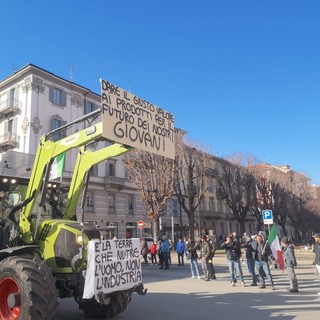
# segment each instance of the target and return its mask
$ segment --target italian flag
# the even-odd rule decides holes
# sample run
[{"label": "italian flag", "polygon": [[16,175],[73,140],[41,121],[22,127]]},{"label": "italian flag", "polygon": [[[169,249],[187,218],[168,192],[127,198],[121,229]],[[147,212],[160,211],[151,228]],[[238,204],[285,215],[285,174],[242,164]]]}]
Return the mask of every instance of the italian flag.
[{"label": "italian flag", "polygon": [[269,234],[268,238],[268,242],[272,252],[274,259],[278,262],[279,266],[283,271],[284,269],[284,262],[283,255],[279,240],[277,236],[277,231],[276,224],[273,224],[273,225]]},{"label": "italian flag", "polygon": [[65,153],[62,153],[55,158],[51,166],[51,168],[49,180],[52,180],[57,178],[62,177],[63,170],[64,166],[65,157]]}]

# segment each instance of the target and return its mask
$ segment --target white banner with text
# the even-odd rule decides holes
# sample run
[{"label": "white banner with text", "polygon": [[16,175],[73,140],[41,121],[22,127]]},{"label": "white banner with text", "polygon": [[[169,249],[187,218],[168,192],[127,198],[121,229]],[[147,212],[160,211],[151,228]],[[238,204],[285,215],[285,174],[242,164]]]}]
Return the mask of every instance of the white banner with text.
[{"label": "white banner with text", "polygon": [[133,288],[137,285],[142,282],[142,275],[140,255],[140,239],[136,238],[130,239],[98,240],[89,241],[88,248],[88,263],[85,281],[85,286],[83,296],[84,299],[90,299],[100,292],[109,293]]},{"label": "white banner with text", "polygon": [[116,142],[149,152],[173,159],[175,159],[175,140],[174,115],[152,104],[147,101],[136,96],[118,87],[107,81],[101,79],[102,91],[101,95],[102,101],[103,123],[103,137]]}]

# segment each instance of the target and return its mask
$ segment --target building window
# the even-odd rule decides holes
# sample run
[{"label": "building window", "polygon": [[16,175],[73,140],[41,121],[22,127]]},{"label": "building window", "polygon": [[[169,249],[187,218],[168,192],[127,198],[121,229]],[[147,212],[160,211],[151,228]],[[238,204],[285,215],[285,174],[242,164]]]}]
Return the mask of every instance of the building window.
[{"label": "building window", "polygon": [[86,208],[87,210],[92,212],[93,210],[94,212],[94,192],[90,191],[88,191],[86,195]]},{"label": "building window", "polygon": [[171,204],[172,216],[174,217],[178,217],[178,201],[175,199],[171,199]]},{"label": "building window", "polygon": [[209,211],[210,211],[214,212],[215,210],[215,201],[214,197],[210,197],[209,200]]},{"label": "building window", "polygon": [[221,214],[222,213],[225,211],[223,209],[224,205],[222,201],[219,201],[218,204],[218,210]]},{"label": "building window", "polygon": [[109,193],[108,200],[108,213],[113,214],[115,214],[116,210],[115,205],[115,201],[116,199],[115,194],[111,193]]},{"label": "building window", "polygon": [[127,222],[126,225],[126,238],[132,238],[137,236],[136,227],[136,223],[132,222]]},{"label": "building window", "polygon": [[130,180],[130,176],[128,171],[125,167],[124,170],[124,178],[128,180]]},{"label": "building window", "polygon": [[8,120],[5,124],[5,132],[8,133],[12,133],[14,129],[14,121],[15,120],[12,119]]},{"label": "building window", "polygon": [[66,92],[59,88],[58,88],[51,86],[49,88],[49,101],[50,101],[54,104],[60,106],[66,106]]},{"label": "building window", "polygon": [[210,178],[209,181],[208,190],[210,193],[214,192],[214,183],[213,178]]},{"label": "building window", "polygon": [[11,88],[13,89],[10,89],[9,96],[9,106],[14,106],[15,104],[15,88]]},{"label": "building window", "polygon": [[107,163],[107,176],[115,176],[116,174],[116,168],[115,161],[109,160]]},{"label": "building window", "polygon": [[84,110],[84,114],[87,114],[92,112],[96,110],[97,109],[97,105],[92,102],[86,102],[85,105]]},{"label": "building window", "polygon": [[200,203],[200,210],[202,211],[206,211],[206,206],[205,199],[202,199]]},{"label": "building window", "polygon": [[[56,115],[51,118],[51,130],[54,130],[59,128],[65,124],[66,124],[66,121],[62,121],[64,120],[58,115]],[[64,130],[60,130],[56,132],[55,132],[52,137],[54,141],[60,140],[61,139],[65,137],[66,137],[66,131]]]},{"label": "building window", "polygon": [[97,177],[98,175],[98,165],[93,165],[91,168],[90,175],[91,173],[91,176]]},{"label": "building window", "polygon": [[135,213],[135,207],[136,203],[135,196],[131,195],[126,195],[126,207],[127,211],[126,209],[127,214],[131,215]]},{"label": "building window", "polygon": [[5,122],[4,123],[4,140],[12,141],[16,141],[17,139],[17,134],[16,136],[17,128],[17,123],[16,118],[12,119],[11,119]]},{"label": "building window", "polygon": [[106,232],[105,239],[109,239],[118,238],[118,223],[116,222],[107,222],[106,225]]},{"label": "building window", "polygon": [[221,222],[221,234],[223,237],[223,238],[219,240],[223,241],[226,239],[224,238],[226,233],[225,230],[224,224],[225,223]]}]

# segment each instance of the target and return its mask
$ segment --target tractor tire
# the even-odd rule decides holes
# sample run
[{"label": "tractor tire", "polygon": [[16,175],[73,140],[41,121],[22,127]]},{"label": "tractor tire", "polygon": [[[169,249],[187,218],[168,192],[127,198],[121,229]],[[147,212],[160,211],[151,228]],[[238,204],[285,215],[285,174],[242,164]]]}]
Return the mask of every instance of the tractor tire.
[{"label": "tractor tire", "polygon": [[97,319],[107,319],[119,314],[124,311],[127,307],[131,300],[132,294],[132,290],[127,290],[123,291],[119,291],[114,293],[110,295],[110,304],[106,305],[101,304],[94,299],[86,300],[82,300],[79,302],[79,309],[82,309],[86,316]]},{"label": "tractor tire", "polygon": [[54,278],[46,262],[39,259],[34,259],[23,256],[14,256],[3,259],[0,263],[0,319],[13,320],[17,319],[32,320],[45,320],[53,319],[56,310],[58,306],[57,297],[58,293],[56,287]]}]

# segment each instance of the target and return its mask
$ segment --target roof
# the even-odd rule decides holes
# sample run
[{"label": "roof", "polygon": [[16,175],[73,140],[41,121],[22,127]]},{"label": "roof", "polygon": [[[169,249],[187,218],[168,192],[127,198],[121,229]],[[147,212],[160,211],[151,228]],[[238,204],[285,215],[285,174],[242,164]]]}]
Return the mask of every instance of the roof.
[{"label": "roof", "polygon": [[18,78],[23,75],[31,71],[37,70],[39,72],[44,73],[49,77],[53,77],[61,81],[69,84],[91,94],[100,96],[100,94],[92,92],[91,90],[83,86],[66,79],[56,75],[53,73],[49,71],[39,67],[33,64],[30,63],[17,70],[12,74],[4,79],[0,80],[0,86],[5,85],[9,82],[11,82],[13,78]]}]

